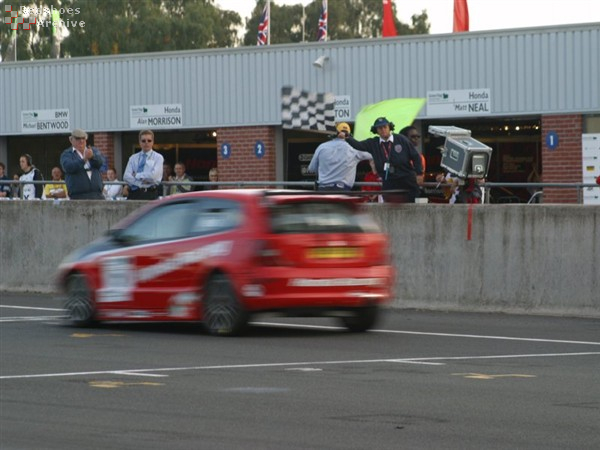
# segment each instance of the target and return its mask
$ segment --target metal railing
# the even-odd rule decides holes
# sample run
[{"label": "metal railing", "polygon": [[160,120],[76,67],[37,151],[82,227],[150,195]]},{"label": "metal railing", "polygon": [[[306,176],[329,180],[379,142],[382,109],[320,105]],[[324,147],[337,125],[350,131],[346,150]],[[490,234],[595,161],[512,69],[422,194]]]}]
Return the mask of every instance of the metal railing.
[{"label": "metal railing", "polygon": [[[169,181],[161,183],[161,186],[179,186],[184,185],[206,189],[221,188],[300,188],[312,190],[317,190],[317,183],[313,181],[270,181],[238,181],[224,182],[194,181]],[[484,188],[485,196],[484,203],[490,203],[490,191],[495,188],[504,189],[525,189],[534,191],[527,204],[543,196],[543,188],[572,189],[577,189],[578,204],[583,204],[584,190],[600,189],[600,185],[592,183],[520,183],[486,182],[479,185]],[[41,180],[24,181],[18,180],[0,180],[0,185],[11,185],[13,193],[16,187],[19,192],[19,197],[14,199],[22,199],[23,192],[22,185],[28,185],[65,184],[65,181]],[[434,190],[451,187],[450,183],[424,182],[423,186],[426,192],[430,187]],[[381,183],[375,182],[356,182],[355,187],[359,189],[363,187],[381,187]],[[398,191],[378,191],[350,191],[359,195],[376,195]],[[125,181],[105,181],[104,185],[117,185],[128,186]]]}]

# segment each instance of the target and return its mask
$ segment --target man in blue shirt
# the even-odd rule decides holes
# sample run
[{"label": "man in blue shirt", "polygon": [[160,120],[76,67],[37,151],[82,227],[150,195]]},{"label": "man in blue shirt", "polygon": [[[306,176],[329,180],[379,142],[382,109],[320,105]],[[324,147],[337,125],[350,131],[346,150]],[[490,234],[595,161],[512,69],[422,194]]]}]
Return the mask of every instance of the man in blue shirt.
[{"label": "man in blue shirt", "polygon": [[[373,156],[369,152],[355,150],[343,139],[337,137],[332,140],[319,145],[309,165],[308,170],[310,172],[316,173],[318,177],[318,190],[351,190],[355,181],[357,164],[361,161],[369,159],[373,172],[374,170]],[[346,136],[350,134],[350,126],[346,123],[342,122],[336,126],[338,133],[344,133]]]},{"label": "man in blue shirt", "polygon": [[153,149],[154,139],[154,133],[150,130],[142,130],[139,134],[139,139],[141,151],[134,154],[130,157],[124,173],[123,180],[128,183],[129,189],[128,200],[154,200],[158,198],[159,194],[159,187],[162,181],[163,175],[164,157]]}]

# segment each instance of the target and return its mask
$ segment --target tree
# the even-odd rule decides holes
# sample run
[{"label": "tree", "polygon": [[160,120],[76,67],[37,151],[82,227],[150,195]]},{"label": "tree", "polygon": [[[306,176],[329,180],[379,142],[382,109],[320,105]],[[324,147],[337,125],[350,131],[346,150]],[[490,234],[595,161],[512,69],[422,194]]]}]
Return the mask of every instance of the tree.
[{"label": "tree", "polygon": [[[330,0],[328,4],[328,40],[336,40],[381,37],[382,19],[383,8],[381,0]],[[271,1],[271,44],[302,42],[302,5],[280,6]],[[322,4],[322,0],[314,0],[305,7],[305,41],[315,41]],[[418,34],[428,34],[430,29],[426,9],[419,14],[413,14],[412,19],[412,25],[406,24],[396,19],[396,25],[399,35]],[[255,45],[258,25],[264,6],[265,0],[258,0],[253,12],[246,25],[246,32],[244,38],[244,45]],[[393,3],[394,14],[396,9]]]},{"label": "tree", "polygon": [[236,27],[241,25],[240,15],[232,11],[223,11],[216,7],[213,0],[127,0],[63,0],[64,4],[80,9],[78,20],[85,21],[85,27],[77,27],[70,29],[70,33],[63,43],[63,53],[73,56],[147,52],[233,46],[237,43]]},{"label": "tree", "polygon": [[[0,53],[3,61],[26,60],[42,58],[47,58],[51,55],[52,41],[52,27],[42,27],[37,24],[31,25],[29,30],[23,29],[23,25],[19,25],[17,30],[13,32],[10,26],[3,24],[0,28]],[[31,14],[28,12],[24,17],[35,16],[38,23],[40,19],[46,19],[50,20],[48,15],[42,13],[45,6],[50,11],[50,5],[44,1],[32,3],[32,0],[27,1],[19,0],[10,0],[10,5],[13,11],[20,12],[22,7],[35,8],[35,12],[41,9],[40,14]],[[4,14],[3,19],[9,15],[5,13],[5,2],[0,0],[0,8]],[[15,58],[15,49],[16,53],[17,58]]]}]

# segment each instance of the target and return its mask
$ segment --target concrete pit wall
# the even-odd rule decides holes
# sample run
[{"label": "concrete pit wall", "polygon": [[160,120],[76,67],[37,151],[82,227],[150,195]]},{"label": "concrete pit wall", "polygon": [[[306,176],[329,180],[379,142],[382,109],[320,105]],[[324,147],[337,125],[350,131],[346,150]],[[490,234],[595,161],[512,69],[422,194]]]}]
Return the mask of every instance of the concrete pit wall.
[{"label": "concrete pit wall", "polygon": [[[465,205],[406,204],[402,205],[367,205],[368,209],[391,238],[391,253],[397,270],[396,297],[393,307],[465,311],[498,311],[518,313],[555,314],[600,317],[600,206],[560,205],[477,205],[472,208],[469,240],[469,207]],[[78,247],[98,237],[144,202],[102,202],[1,201],[0,206],[0,291],[21,291],[52,292],[55,269],[63,257]]]}]

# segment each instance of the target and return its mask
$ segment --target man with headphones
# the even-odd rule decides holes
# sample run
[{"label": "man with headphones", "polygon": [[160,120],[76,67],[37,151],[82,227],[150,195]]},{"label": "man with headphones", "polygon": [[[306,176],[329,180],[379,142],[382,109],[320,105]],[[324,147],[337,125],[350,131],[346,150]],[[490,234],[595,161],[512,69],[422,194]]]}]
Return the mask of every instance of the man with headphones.
[{"label": "man with headphones", "polygon": [[[373,157],[370,153],[362,151],[356,151],[341,138],[334,136],[333,139],[318,146],[308,167],[308,171],[317,174],[318,178],[318,190],[351,190],[355,181],[357,164],[363,160],[369,160],[374,171]],[[349,124],[342,122],[336,126],[338,133],[344,137],[349,136],[351,130]]]},{"label": "man with headphones", "polygon": [[[44,179],[40,171],[34,167],[31,155],[27,154],[20,155],[19,161],[20,167],[23,173],[19,179],[21,182],[28,181],[41,181]],[[21,184],[22,199],[27,200],[31,200],[42,197],[43,189],[43,184]]]},{"label": "man with headphones", "polygon": [[[419,194],[419,187],[423,182],[423,169],[420,155],[409,140],[405,136],[398,134],[393,134],[394,124],[383,117],[378,117],[371,128],[371,133],[379,135],[362,141],[358,141],[351,137],[347,137],[346,141],[355,149],[369,152],[373,157],[375,164],[376,170],[382,180],[383,190],[401,190],[406,191],[405,200],[412,203]],[[384,195],[384,201],[395,201],[398,197],[397,195]],[[340,133],[339,137],[345,137]]]}]

